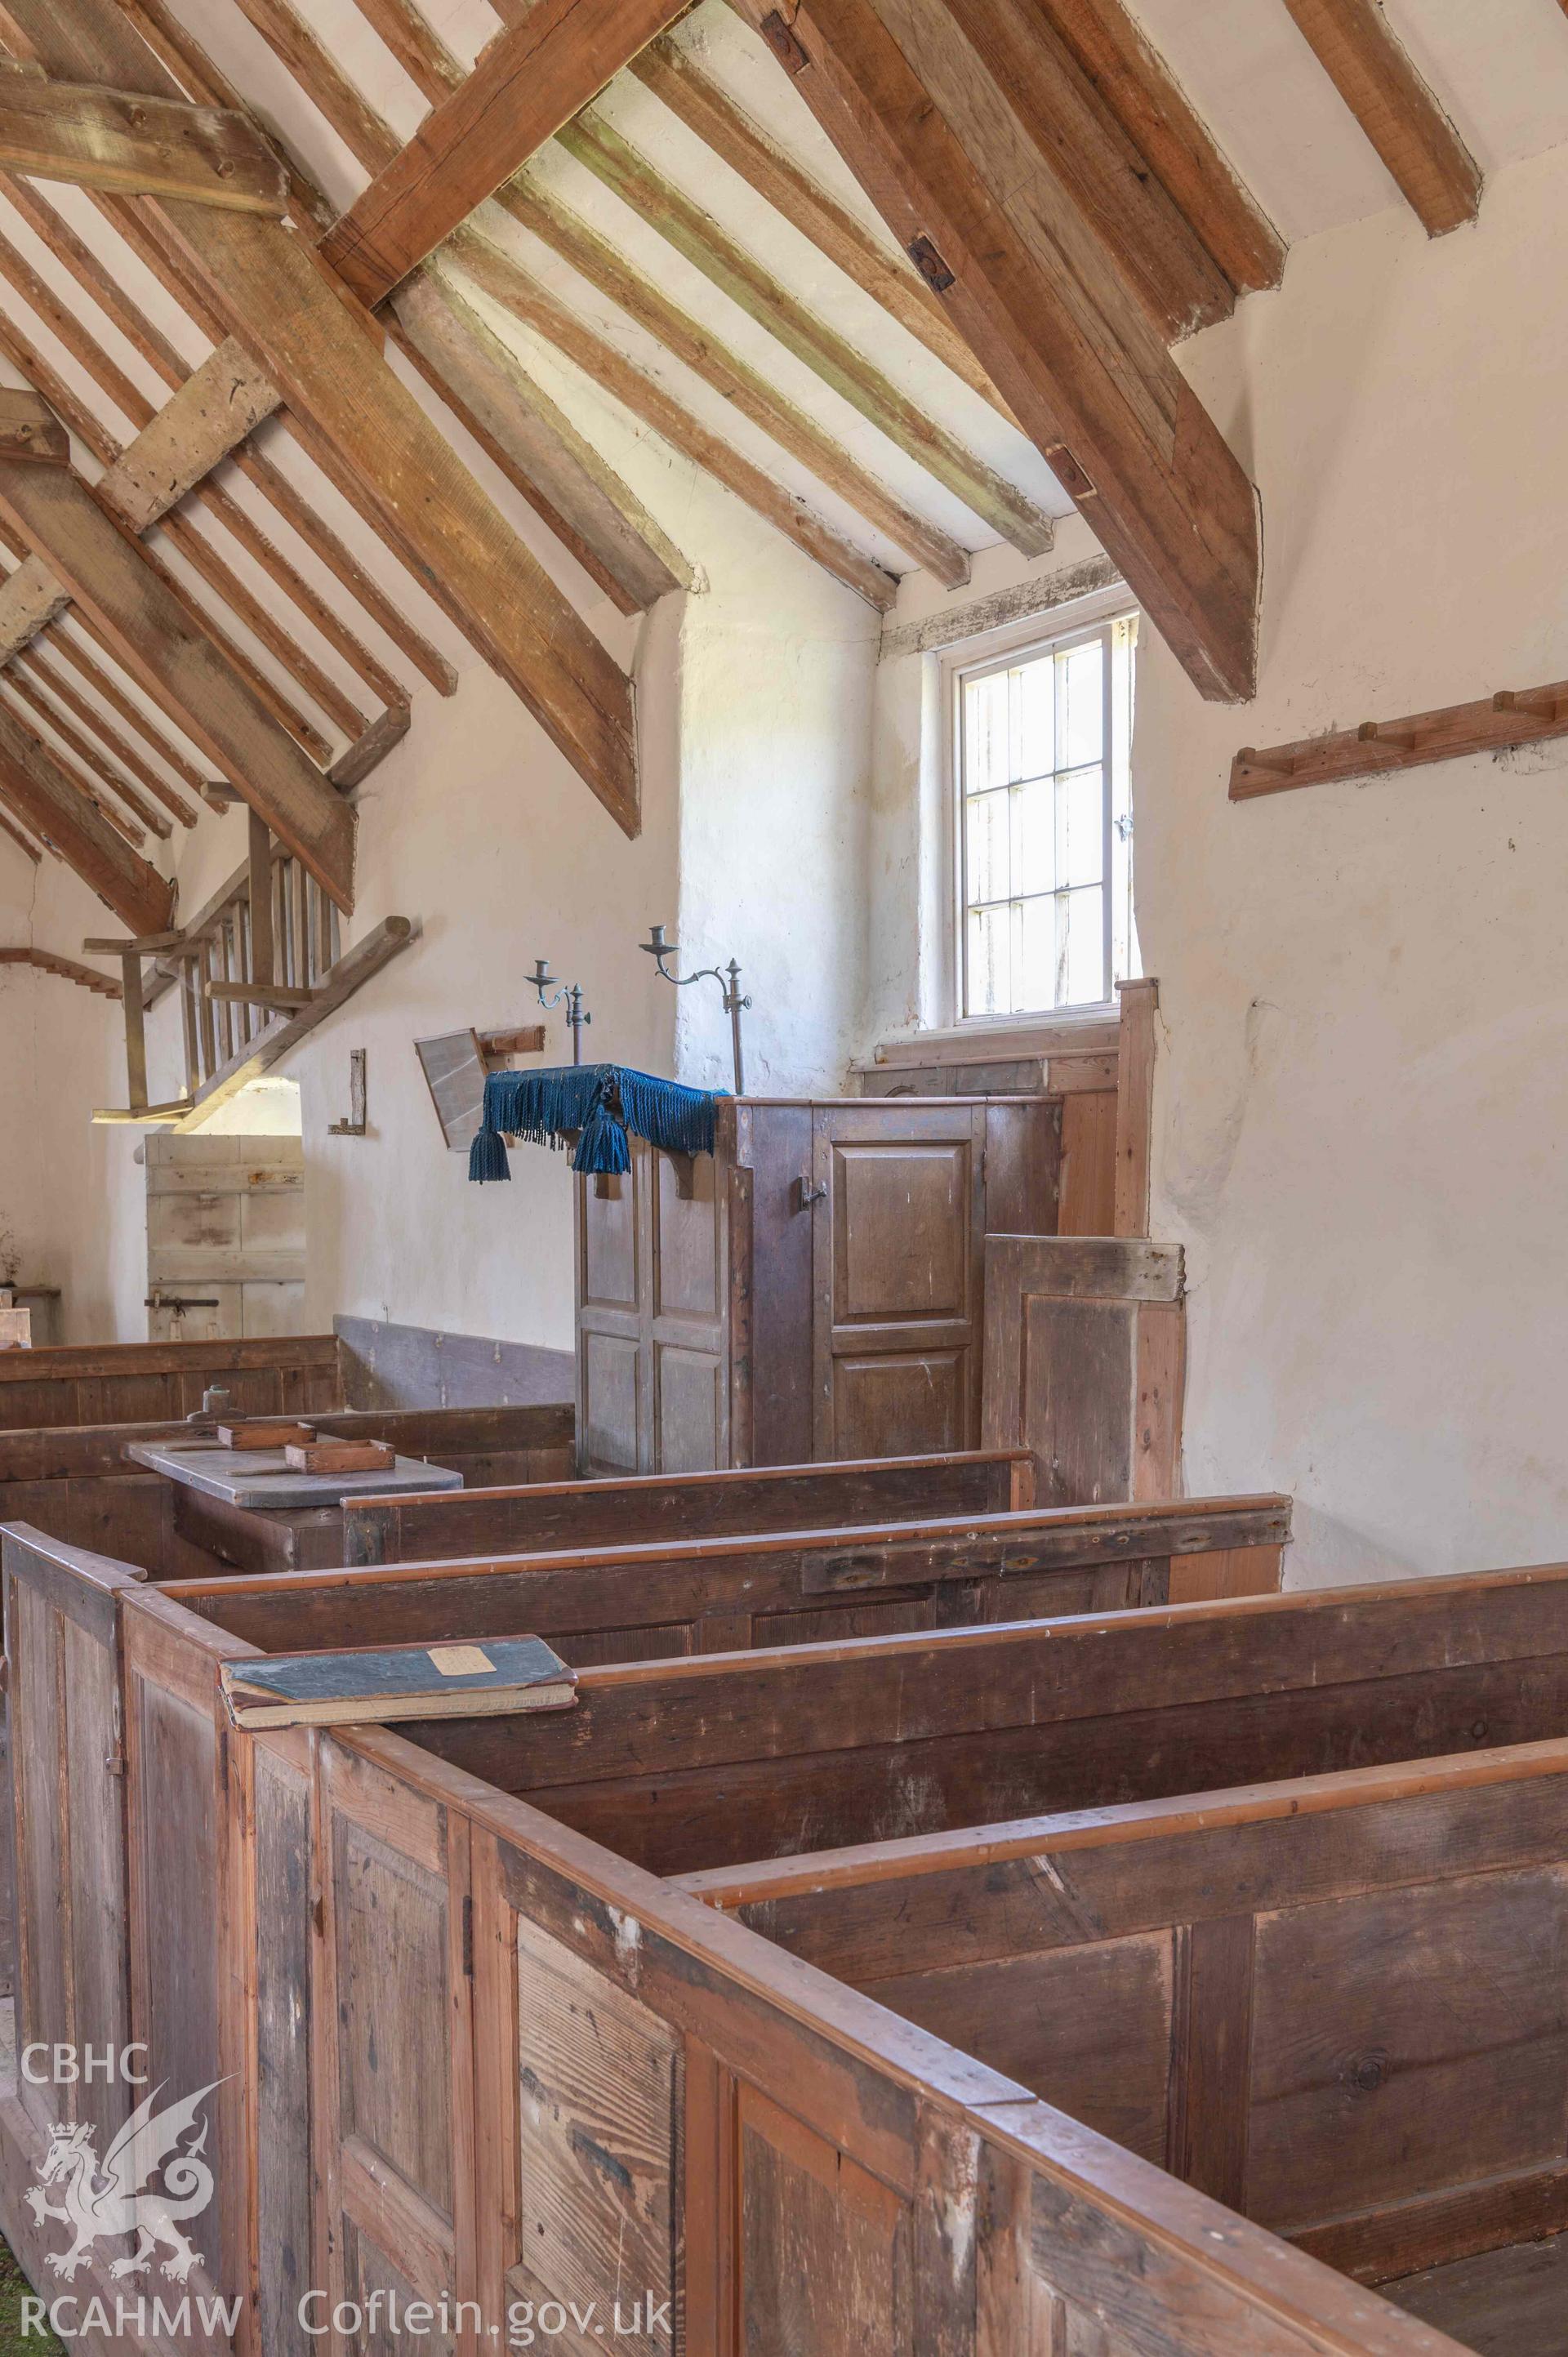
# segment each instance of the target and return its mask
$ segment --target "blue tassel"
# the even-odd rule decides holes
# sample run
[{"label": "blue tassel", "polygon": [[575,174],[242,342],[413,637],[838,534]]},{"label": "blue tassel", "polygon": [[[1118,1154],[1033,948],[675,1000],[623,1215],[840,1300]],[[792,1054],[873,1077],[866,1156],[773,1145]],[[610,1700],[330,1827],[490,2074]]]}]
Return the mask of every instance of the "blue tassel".
[{"label": "blue tassel", "polygon": [[579,1172],[619,1174],[629,1168],[628,1130],[668,1151],[689,1155],[713,1151],[717,1093],[690,1088],[612,1063],[536,1071],[492,1073],[485,1081],[483,1126],[470,1151],[470,1178],[506,1177],[504,1146],[480,1146],[487,1135],[501,1133],[559,1149],[571,1133],[578,1138],[573,1166]]},{"label": "blue tassel", "polygon": [[499,1131],[482,1126],[476,1134],[470,1145],[468,1176],[471,1182],[510,1180],[509,1159],[505,1142]]},{"label": "blue tassel", "polygon": [[573,1164],[575,1172],[596,1175],[620,1175],[629,1170],[630,1157],[627,1128],[601,1104],[590,1113],[582,1129]]}]

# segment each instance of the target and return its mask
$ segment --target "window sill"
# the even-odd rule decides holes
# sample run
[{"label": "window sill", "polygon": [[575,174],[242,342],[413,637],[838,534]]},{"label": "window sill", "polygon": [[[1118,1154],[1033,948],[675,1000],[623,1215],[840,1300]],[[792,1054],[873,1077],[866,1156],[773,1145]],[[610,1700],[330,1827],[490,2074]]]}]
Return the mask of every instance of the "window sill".
[{"label": "window sill", "polygon": [[1070,1053],[1114,1052],[1119,1034],[1120,1010],[1116,1003],[1069,1011],[1044,1017],[979,1020],[878,1042],[868,1058],[857,1059],[852,1068],[857,1071],[1017,1060]]}]

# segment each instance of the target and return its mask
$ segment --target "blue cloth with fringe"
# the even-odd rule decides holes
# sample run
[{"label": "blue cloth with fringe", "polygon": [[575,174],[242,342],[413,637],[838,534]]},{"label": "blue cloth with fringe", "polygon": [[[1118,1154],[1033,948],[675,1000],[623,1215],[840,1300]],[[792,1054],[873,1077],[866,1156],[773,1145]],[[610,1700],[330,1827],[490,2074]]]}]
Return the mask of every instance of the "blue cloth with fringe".
[{"label": "blue cloth with fringe", "polygon": [[485,1085],[481,1125],[471,1143],[468,1175],[471,1181],[508,1180],[510,1174],[504,1135],[560,1147],[574,1132],[578,1137],[572,1168],[582,1174],[619,1174],[629,1169],[628,1130],[668,1151],[687,1154],[714,1151],[714,1108],[726,1092],[700,1091],[612,1063],[521,1072],[503,1071],[489,1074]]}]

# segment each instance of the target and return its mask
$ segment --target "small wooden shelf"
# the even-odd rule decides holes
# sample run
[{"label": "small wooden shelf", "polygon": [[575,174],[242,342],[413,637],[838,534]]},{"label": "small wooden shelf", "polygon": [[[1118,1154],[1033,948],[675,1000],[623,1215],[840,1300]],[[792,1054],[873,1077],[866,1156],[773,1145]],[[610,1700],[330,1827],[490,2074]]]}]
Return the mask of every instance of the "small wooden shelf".
[{"label": "small wooden shelf", "polygon": [[1265,748],[1243,748],[1233,757],[1229,798],[1240,801],[1334,780],[1359,779],[1568,735],[1568,680],[1520,690],[1500,690],[1488,698],[1385,721],[1366,721],[1354,728]]}]

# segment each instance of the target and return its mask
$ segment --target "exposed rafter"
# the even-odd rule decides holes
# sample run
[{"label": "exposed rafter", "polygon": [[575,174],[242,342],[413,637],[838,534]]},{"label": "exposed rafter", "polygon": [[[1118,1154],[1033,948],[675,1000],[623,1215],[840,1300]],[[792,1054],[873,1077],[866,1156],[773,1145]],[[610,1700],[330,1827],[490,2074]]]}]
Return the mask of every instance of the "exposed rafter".
[{"label": "exposed rafter", "polygon": [[967,38],[949,0],[803,0],[789,27],[765,0],[736,0],[742,13],[766,38],[774,30],[782,65],[903,243],[922,253],[955,323],[978,352],[1203,695],[1224,701],[1250,696],[1255,679],[1260,546],[1255,492],[1102,244],[1045,166],[1004,91]]},{"label": "exposed rafter", "polygon": [[301,858],[341,907],[352,906],[353,814],[228,662],[140,544],[118,527],[70,470],[0,459],[0,517],[48,565],[109,640],[117,658],[134,678],[156,683],[177,701],[201,749]]},{"label": "exposed rafter", "polygon": [[589,109],[562,131],[557,144],[589,170],[831,389],[1003,538],[1031,557],[1049,552],[1054,537],[1053,521],[1034,501],[958,441],[806,305],[797,299],[707,213],[648,163],[596,110]]},{"label": "exposed rafter", "polygon": [[765,135],[671,36],[663,36],[633,59],[629,70],[706,145],[866,294],[982,397],[1010,417],[1005,404],[979,361],[948,320],[939,299],[905,258],[889,253],[861,223]]},{"label": "exposed rafter", "polygon": [[1165,65],[1121,0],[1041,0],[1041,5],[1099,95],[1239,294],[1278,285],[1284,264],[1284,244],[1232,169]]},{"label": "exposed rafter", "polygon": [[[969,576],[969,555],[961,544],[910,509],[854,460],[844,447],[636,270],[587,224],[537,185],[517,181],[497,191],[497,201],[523,227],[554,248],[572,266],[872,525],[948,587],[961,586]],[[476,276],[475,248],[482,249],[485,290],[537,330],[679,448],[877,607],[887,603],[888,576],[804,504],[704,425],[583,322],[548,296],[513,260],[465,228],[446,247]],[[397,149],[396,138],[346,81],[317,38],[283,0],[242,0],[242,5],[339,137],[371,172],[379,172]],[[465,79],[461,68],[428,26],[403,8],[396,50],[425,95],[436,103]],[[389,0],[375,0],[372,20],[390,38]]]},{"label": "exposed rafter", "polygon": [[26,728],[6,704],[0,703],[0,789],[10,810],[48,845],[134,932],[151,932],[167,926],[172,908],[172,886],[118,834],[99,807],[81,791],[41,741]]},{"label": "exposed rafter", "polygon": [[1430,236],[1442,234],[1476,217],[1481,192],[1481,173],[1455,128],[1393,32],[1378,0],[1284,0],[1289,12]]},{"label": "exposed rafter", "polygon": [[40,863],[43,854],[12,818],[0,808],[0,834],[7,838],[36,866]]},{"label": "exposed rafter", "polygon": [[248,116],[180,101],[128,95],[116,90],[50,80],[25,64],[0,64],[0,168],[104,189],[175,195],[220,207],[280,216],[286,210],[284,174],[274,153]]},{"label": "exposed rafter", "polygon": [[683,454],[879,611],[888,609],[897,595],[897,582],[765,471],[713,432],[622,354],[480,238],[462,232],[446,251],[475,285],[546,340],[633,414],[652,427],[671,447]]},{"label": "exposed rafter", "polygon": [[373,307],[588,102],[636,52],[683,11],[689,0],[538,0],[525,17],[492,42],[471,74],[444,99],[323,241],[323,257],[366,304]]},{"label": "exposed rafter", "polygon": [[625,612],[644,609],[668,592],[693,586],[694,571],[635,495],[466,302],[435,273],[422,269],[412,274],[391,299],[396,317],[415,353],[432,363],[435,386],[462,401],[462,422],[483,435],[487,447],[512,461],[564,545],[570,546]]}]

